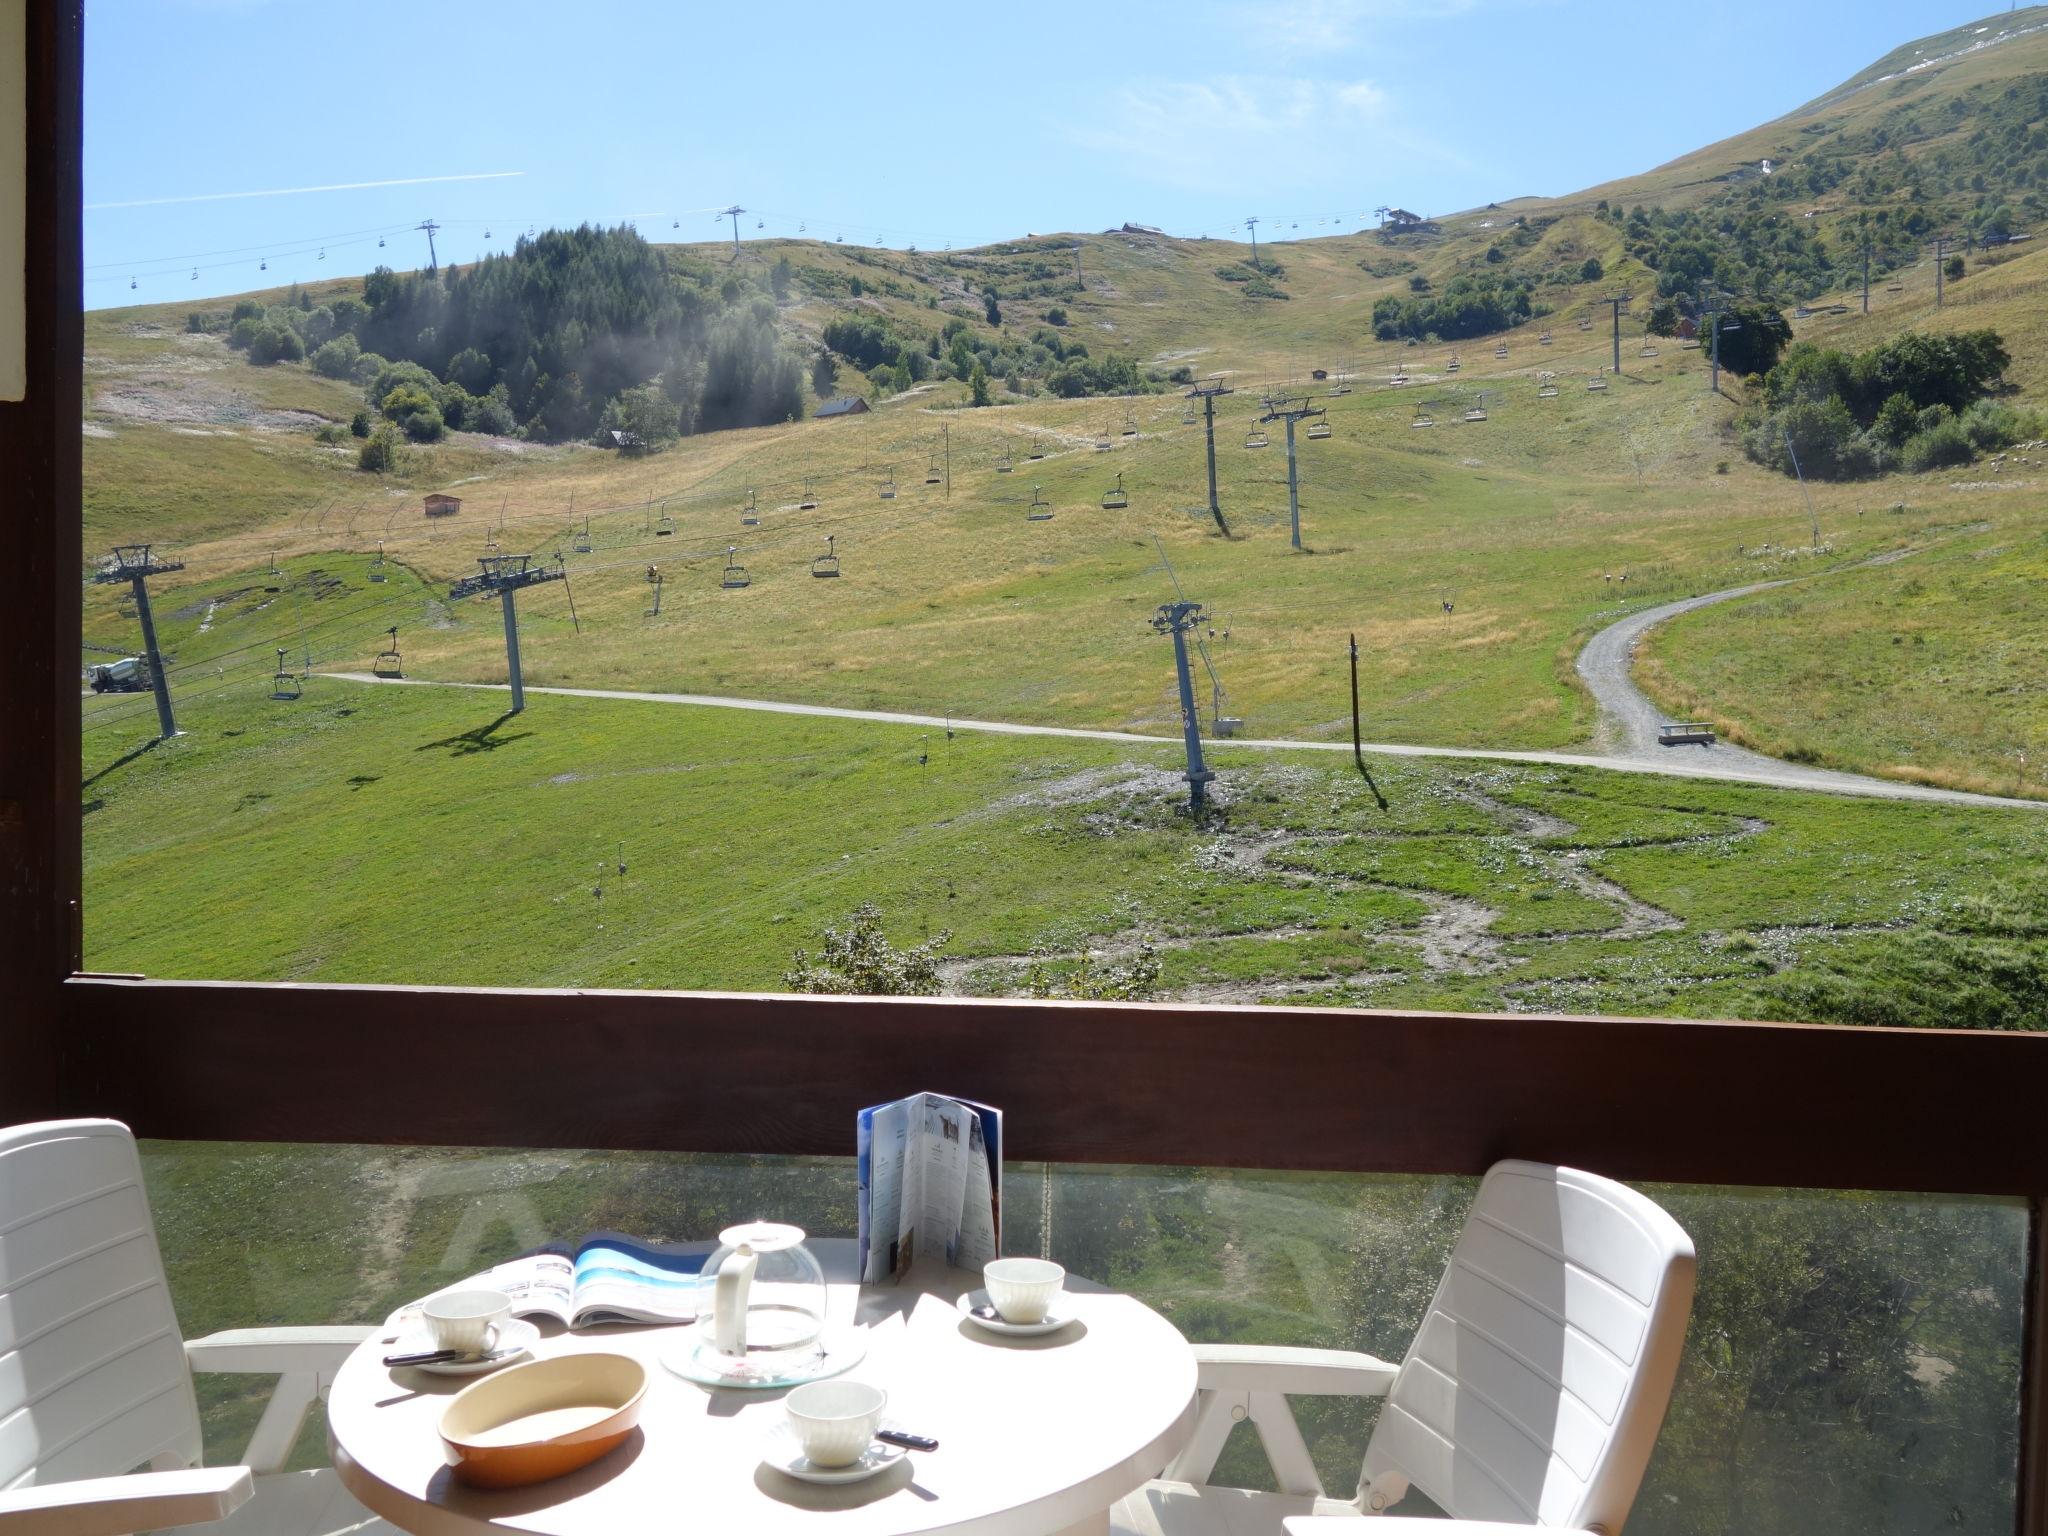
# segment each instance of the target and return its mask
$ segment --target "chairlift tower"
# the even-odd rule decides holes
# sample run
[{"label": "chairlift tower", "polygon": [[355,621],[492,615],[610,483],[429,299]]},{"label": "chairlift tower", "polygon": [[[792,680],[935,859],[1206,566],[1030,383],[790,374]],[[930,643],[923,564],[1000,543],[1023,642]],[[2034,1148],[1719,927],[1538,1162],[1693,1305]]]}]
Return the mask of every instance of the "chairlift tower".
[{"label": "chairlift tower", "polygon": [[104,566],[94,576],[95,584],[108,584],[119,581],[129,581],[137,607],[144,643],[144,655],[155,699],[161,739],[169,740],[177,735],[164,665],[160,654],[146,582],[148,577],[183,570],[183,563],[152,559],[150,544],[115,545],[112,552],[112,563]]},{"label": "chairlift tower", "polygon": [[1221,511],[1218,496],[1214,428],[1214,402],[1217,397],[1234,392],[1218,378],[1212,378],[1210,382],[1193,386],[1186,397],[1191,400],[1199,398],[1203,401],[1209,507],[1210,514],[1224,537],[1229,538],[1229,528]]},{"label": "chairlift tower", "polygon": [[[1724,291],[1703,291],[1700,302],[1700,319],[1711,325],[1711,336],[1708,343],[1710,355],[1710,392],[1718,393],[1719,357],[1719,345],[1728,305],[1734,296]],[[1740,328],[1740,321],[1727,324],[1726,329],[1733,330]]]},{"label": "chairlift tower", "polygon": [[1933,244],[1936,286],[1936,305],[1938,310],[1944,305],[1944,262],[1953,237],[1944,235],[1935,237]]},{"label": "chairlift tower", "polygon": [[1256,237],[1256,229],[1259,219],[1255,216],[1247,216],[1245,221],[1250,237],[1252,251],[1251,262],[1254,271],[1260,271]]},{"label": "chairlift tower", "polygon": [[1311,406],[1306,396],[1274,401],[1260,420],[1264,422],[1284,421],[1286,433],[1289,501],[1292,548],[1298,552],[1302,549],[1298,492],[1298,471],[1296,449],[1296,424],[1301,420],[1326,416],[1326,408]]},{"label": "chairlift tower", "polygon": [[1200,603],[1182,599],[1162,606],[1150,623],[1158,633],[1171,635],[1174,643],[1178,688],[1182,712],[1187,765],[1185,774],[1190,786],[1190,808],[1198,814],[1207,802],[1206,785],[1216,777],[1204,762],[1187,645],[1187,632],[1205,621]]},{"label": "chairlift tower", "polygon": [[1618,377],[1621,373],[1621,364],[1619,320],[1622,315],[1630,312],[1632,297],[1628,292],[1597,298],[1591,301],[1595,305],[1604,304],[1610,307],[1612,313],[1613,371]]},{"label": "chairlift tower", "polygon": [[480,574],[461,578],[450,589],[450,601],[484,593],[495,593],[501,601],[513,714],[524,709],[523,685],[514,597],[518,589],[565,578],[566,571],[562,565],[534,565],[532,555],[496,555],[479,558]]},{"label": "chairlift tower", "polygon": [[430,250],[430,259],[429,274],[437,273],[438,267],[434,237],[441,227],[431,218],[416,226],[417,230],[425,233],[428,237]]},{"label": "chairlift tower", "polygon": [[739,216],[748,211],[738,205],[732,205],[716,214],[713,218],[728,218],[732,221],[733,241],[733,259],[736,263],[740,253],[740,247],[737,221]]}]

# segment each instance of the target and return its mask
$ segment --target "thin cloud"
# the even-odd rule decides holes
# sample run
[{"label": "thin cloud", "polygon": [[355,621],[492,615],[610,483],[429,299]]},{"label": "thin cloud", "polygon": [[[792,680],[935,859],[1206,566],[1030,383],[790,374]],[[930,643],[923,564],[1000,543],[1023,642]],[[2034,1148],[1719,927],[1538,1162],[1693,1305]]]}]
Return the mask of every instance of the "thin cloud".
[{"label": "thin cloud", "polygon": [[1329,185],[1338,174],[1383,163],[1389,150],[1442,163],[1463,163],[1450,149],[1412,134],[1388,94],[1369,79],[1327,80],[1283,76],[1233,75],[1198,81],[1138,80],[1127,84],[1120,98],[1116,125],[1088,124],[1072,130],[1075,140],[1088,149],[1114,155],[1136,177],[1208,193],[1228,185],[1251,191],[1278,186]]},{"label": "thin cloud", "polygon": [[517,178],[525,175],[523,171],[456,174],[286,188],[185,195],[92,203],[84,205],[87,211],[133,208],[287,196],[338,191],[375,189],[429,184]]}]

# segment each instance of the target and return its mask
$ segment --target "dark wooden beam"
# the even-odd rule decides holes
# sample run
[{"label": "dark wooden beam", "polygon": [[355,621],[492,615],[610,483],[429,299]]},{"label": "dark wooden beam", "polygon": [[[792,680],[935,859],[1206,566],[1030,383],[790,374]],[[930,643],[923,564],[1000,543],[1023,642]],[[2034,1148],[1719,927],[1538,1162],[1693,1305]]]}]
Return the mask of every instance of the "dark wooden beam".
[{"label": "dark wooden beam", "polygon": [[1580,1164],[1624,1179],[2003,1194],[2047,1191],[2048,1036],[1589,1018],[914,999],[233,984],[91,979],[68,984],[69,1102],[77,1111],[118,1115],[148,1137],[835,1154],[848,1151],[855,1109],[925,1087],[985,1099],[1009,1112],[1013,1155],[1028,1159],[1359,1171],[1474,1172],[1507,1154]]},{"label": "dark wooden beam", "polygon": [[0,403],[0,466],[8,539],[0,564],[0,1123],[36,1116],[55,1104],[61,981],[78,966],[80,856],[77,757],[80,530],[81,196],[82,7],[78,0],[30,0],[26,8],[25,397]]}]

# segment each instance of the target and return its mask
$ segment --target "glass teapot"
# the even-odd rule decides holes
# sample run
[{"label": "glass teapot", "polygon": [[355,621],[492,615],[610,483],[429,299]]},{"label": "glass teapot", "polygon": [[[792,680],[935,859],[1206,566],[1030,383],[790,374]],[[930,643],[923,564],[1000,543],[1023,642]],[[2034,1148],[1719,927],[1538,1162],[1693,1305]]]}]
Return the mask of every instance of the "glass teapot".
[{"label": "glass teapot", "polygon": [[753,1221],[727,1228],[700,1273],[696,1333],[684,1374],[696,1380],[720,1385],[769,1387],[810,1379],[823,1367],[828,1291],[822,1267],[804,1243],[805,1233],[794,1225]]}]

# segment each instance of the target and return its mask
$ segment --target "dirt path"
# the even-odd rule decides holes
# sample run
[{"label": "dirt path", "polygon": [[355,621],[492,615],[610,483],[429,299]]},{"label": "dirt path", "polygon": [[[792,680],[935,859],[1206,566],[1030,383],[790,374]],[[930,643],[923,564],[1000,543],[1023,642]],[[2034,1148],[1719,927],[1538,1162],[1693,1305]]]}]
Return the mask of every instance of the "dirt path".
[{"label": "dirt path", "polygon": [[[1562,752],[1489,750],[1367,742],[1362,749],[1373,755],[1511,762],[1602,769],[1820,791],[1876,798],[1974,806],[2048,810],[2048,802],[1991,796],[1801,767],[1722,745],[1696,754],[1594,755]],[[989,721],[722,696],[623,690],[528,686],[527,694],[744,710],[997,734],[1092,740],[1175,747],[1179,738],[1129,732]],[[1272,739],[1236,739],[1216,744],[1219,748],[1276,751],[1351,752],[1349,743]],[[315,675],[357,683],[509,691],[507,685],[416,679],[380,679],[370,674],[338,671]],[[1628,624],[1665,611],[1657,609],[1621,622]]]},{"label": "dirt path", "polygon": [[[1791,578],[1782,577],[1646,608],[1597,632],[1579,653],[1575,668],[1600,707],[1599,744],[1609,756],[1602,765],[1618,761],[1657,772],[1695,772],[1705,776],[1769,784],[1785,788],[1890,798],[1931,798],[1950,803],[2045,806],[2043,802],[1930,789],[1843,771],[1806,766],[1773,758],[1724,741],[1668,746],[1658,744],[1658,728],[1672,721],[1634,682],[1631,669],[1638,647],[1649,631],[1679,615],[1787,585]],[[1841,568],[1854,569],[1893,563],[1919,551],[1900,549]]]}]

